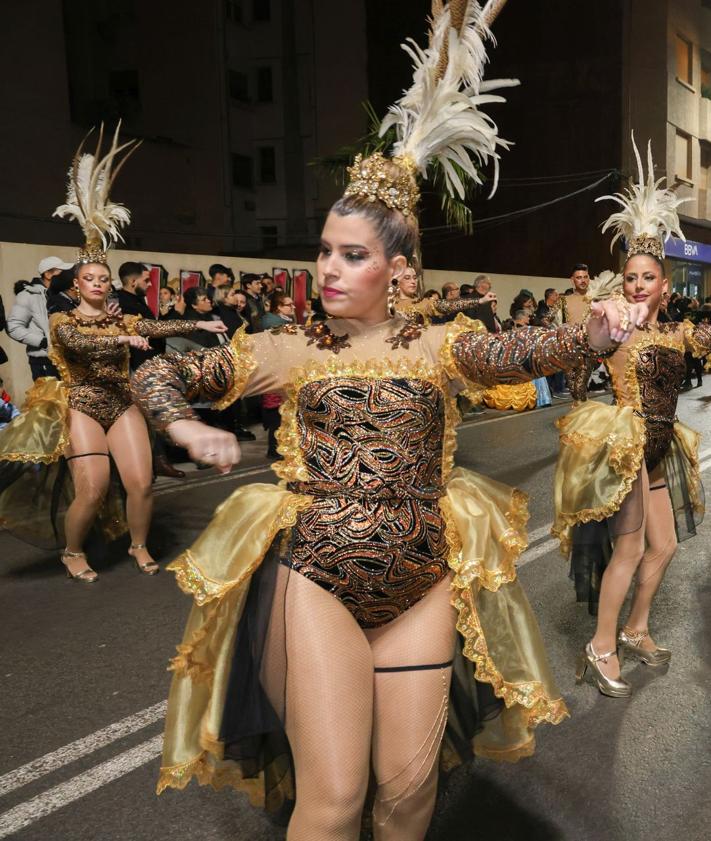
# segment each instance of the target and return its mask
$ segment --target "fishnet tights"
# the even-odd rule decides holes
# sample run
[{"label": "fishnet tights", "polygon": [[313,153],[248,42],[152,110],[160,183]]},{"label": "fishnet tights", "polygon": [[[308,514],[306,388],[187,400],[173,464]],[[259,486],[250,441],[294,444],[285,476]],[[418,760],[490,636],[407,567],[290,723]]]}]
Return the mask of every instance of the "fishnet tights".
[{"label": "fishnet tights", "polygon": [[[374,669],[442,664],[452,660],[456,622],[449,601],[448,579],[440,583],[419,603],[382,628],[363,631],[340,601],[301,575],[280,566],[261,681],[276,711],[284,710],[285,727],[293,755],[296,780],[296,805],[287,831],[287,841],[358,841],[372,760],[377,786],[373,820],[375,841],[417,841],[424,838],[433,811],[436,794],[439,749],[446,721],[451,668],[378,672]],[[285,698],[279,698],[279,672],[284,673],[286,659]]]},{"label": "fishnet tights", "polygon": [[[651,485],[644,465],[641,472],[643,504],[643,519],[641,527],[633,533],[620,535],[616,538],[612,557],[602,579],[596,632],[592,642],[597,654],[615,650],[619,615],[636,572],[637,582],[628,623],[631,630],[646,630],[652,602],[676,549],[675,525],[669,493],[665,485],[657,480]],[[619,664],[616,656],[610,658],[608,663],[600,663],[600,667],[609,677],[619,677]],[[656,646],[649,638],[645,644],[652,650]]]}]

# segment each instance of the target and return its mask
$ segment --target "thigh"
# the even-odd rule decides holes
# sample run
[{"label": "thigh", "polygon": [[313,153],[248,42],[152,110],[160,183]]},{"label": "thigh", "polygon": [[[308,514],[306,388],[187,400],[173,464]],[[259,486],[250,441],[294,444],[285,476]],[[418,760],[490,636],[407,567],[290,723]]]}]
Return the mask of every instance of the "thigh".
[{"label": "thigh", "polygon": [[144,485],[150,485],[152,480],[152,454],[149,435],[146,423],[138,407],[134,405],[121,415],[111,427],[106,436],[110,452],[114,460],[124,486],[133,483],[138,483]]},{"label": "thigh", "polygon": [[618,567],[631,565],[635,567],[640,561],[645,549],[646,535],[649,516],[649,479],[646,467],[643,462],[638,477],[615,518],[613,527],[614,535],[614,547],[608,569]]},{"label": "thigh", "polygon": [[375,669],[373,747],[373,763],[377,779],[381,783],[402,772],[417,757],[422,767],[429,767],[436,757],[447,712],[451,667],[456,639],[456,613],[451,604],[450,577],[433,587],[427,596],[399,617],[381,628],[366,632],[371,644]]},{"label": "thigh", "polygon": [[651,480],[650,487],[648,509],[645,532],[647,544],[651,553],[667,548],[671,543],[676,543],[675,520],[668,488],[662,480]]},{"label": "thigh", "polygon": [[105,432],[99,423],[87,415],[72,409],[70,413],[69,434],[69,444],[65,453],[76,490],[92,485],[99,489],[108,486],[110,467],[108,455],[109,451]]},{"label": "thigh", "polygon": [[373,671],[370,649],[362,631],[348,610],[334,596],[296,572],[281,568],[288,575],[284,605],[286,672],[285,727],[293,754],[298,786],[299,778],[320,779],[322,785],[335,785],[337,781],[358,791],[367,780],[372,726]]}]

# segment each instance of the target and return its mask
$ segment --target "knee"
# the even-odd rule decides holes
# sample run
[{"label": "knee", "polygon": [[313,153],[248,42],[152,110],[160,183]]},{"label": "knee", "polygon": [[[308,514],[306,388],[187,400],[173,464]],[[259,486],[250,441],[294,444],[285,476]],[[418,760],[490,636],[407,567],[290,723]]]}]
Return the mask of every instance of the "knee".
[{"label": "knee", "polygon": [[132,479],[124,484],[127,494],[135,498],[139,498],[147,501],[151,496],[152,492],[152,480],[148,477],[141,477]]},{"label": "knee", "polygon": [[345,837],[348,829],[359,825],[365,801],[366,787],[360,779],[354,779],[360,775],[337,774],[328,779],[321,780],[319,784],[318,798],[320,803],[320,817],[319,824],[323,829],[323,837],[336,838]]},{"label": "knee", "polygon": [[101,483],[90,483],[77,489],[77,496],[83,504],[94,509],[100,508],[105,498],[107,489],[105,484]]}]

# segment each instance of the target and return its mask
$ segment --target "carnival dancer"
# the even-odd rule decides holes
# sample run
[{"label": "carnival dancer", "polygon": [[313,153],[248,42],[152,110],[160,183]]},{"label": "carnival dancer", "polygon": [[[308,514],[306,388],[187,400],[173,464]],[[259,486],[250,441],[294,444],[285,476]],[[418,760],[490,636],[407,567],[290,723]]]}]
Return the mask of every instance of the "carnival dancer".
[{"label": "carnival dancer", "polygon": [[[571,570],[579,600],[588,600],[591,613],[597,613],[597,629],[581,654],[577,672],[579,682],[588,671],[601,693],[613,697],[627,697],[633,689],[620,673],[622,655],[629,655],[653,667],[668,664],[672,652],[655,644],[648,631],[650,608],[679,541],[695,533],[696,522],[703,513],[703,496],[698,467],[698,435],[674,416],[685,372],[684,351],[700,356],[711,350],[711,325],[658,322],[660,303],[668,288],[664,264],[664,242],[673,234],[683,238],[676,209],[682,201],[655,181],[650,145],[646,181],[638,149],[634,146],[638,167],[638,181],[624,193],[608,196],[622,206],[602,227],[616,232],[612,244],[624,236],[628,255],[613,300],[647,303],[650,315],[646,323],[604,360],[612,379],[615,402],[612,406],[594,402],[579,405],[558,421],[561,445],[555,478],[555,517],[553,533],[560,538],[563,554],[571,554]],[[637,582],[627,623],[618,631],[619,614],[634,577]]]},{"label": "carnival dancer", "polygon": [[[126,518],[131,540],[130,553],[139,571],[152,576],[160,570],[146,547],[152,509],[152,462],[150,442],[145,420],[131,398],[129,382],[129,349],[148,350],[148,339],[188,334],[197,329],[223,333],[226,329],[222,322],[160,321],[107,313],[106,302],[112,287],[106,252],[130,218],[128,209],[108,199],[113,179],[112,168],[123,151],[125,159],[136,146],[133,142],[118,145],[118,126],[109,151],[101,158],[103,127],[95,154],[85,154],[80,146],[70,170],[67,201],[55,213],[79,221],[87,240],[78,253],[73,278],[80,300],[75,309],[53,315],[50,320],[51,358],[62,378],[40,378],[27,396],[26,409],[4,432],[0,444],[0,461],[15,468],[0,472],[0,523],[10,529],[42,518],[28,516],[48,494],[23,494],[23,490],[38,488],[37,463],[54,464],[65,458],[75,492],[63,518],[66,547],[61,556],[68,578],[91,584],[99,578],[88,563],[82,546],[89,530],[106,501],[113,459],[126,495]],[[122,513],[114,507],[108,536],[122,532]],[[28,471],[16,469],[23,463]],[[49,498],[58,494],[55,486]]]},{"label": "carnival dancer", "polygon": [[428,324],[432,318],[438,319],[453,318],[460,313],[468,313],[476,309],[480,305],[496,300],[496,296],[490,292],[478,299],[459,298],[452,300],[425,298],[418,296],[418,274],[413,265],[408,265],[401,278],[393,279],[394,295],[395,299],[394,306],[399,312],[415,321]]},{"label": "carnival dancer", "polygon": [[417,179],[433,161],[456,161],[458,172],[479,179],[471,158],[496,164],[503,141],[480,105],[501,100],[480,82],[485,40],[496,3],[437,6],[428,48],[410,48],[415,61],[415,85],[389,113],[399,135],[391,157],[378,153],[355,159],[344,196],[333,206],[324,225],[317,265],[318,289],[330,320],[307,327],[289,325],[253,336],[237,333],[228,347],[149,360],[133,379],[134,396],[148,418],[198,458],[227,470],[240,456],[233,435],[201,425],[188,404],[193,398],[226,400],[267,391],[285,392],[276,473],[284,482],[240,487],[220,508],[197,542],[169,566],[194,604],[173,670],[159,790],[184,787],[191,780],[246,789],[254,802],[275,809],[296,796],[287,836],[292,841],[353,841],[358,838],[372,763],[375,779],[372,828],[378,841],[423,839],[434,807],[439,757],[448,765],[473,753],[510,760],[531,754],[536,724],[559,722],[567,713],[548,667],[535,619],[515,575],[514,561],[525,546],[526,501],[521,492],[453,466],[457,392],[528,379],[579,364],[591,351],[627,335],[619,330],[620,313],[633,324],[644,317],[644,306],[595,303],[591,324],[491,335],[465,316],[447,325],[416,324],[396,311],[393,278],[401,277],[418,246]]}]

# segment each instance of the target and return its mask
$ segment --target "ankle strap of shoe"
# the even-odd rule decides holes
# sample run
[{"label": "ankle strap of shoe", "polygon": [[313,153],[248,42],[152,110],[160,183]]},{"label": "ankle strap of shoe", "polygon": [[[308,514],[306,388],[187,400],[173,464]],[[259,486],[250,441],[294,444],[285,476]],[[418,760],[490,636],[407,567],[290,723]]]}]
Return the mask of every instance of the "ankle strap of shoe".
[{"label": "ankle strap of shoe", "polygon": [[635,631],[626,626],[624,626],[622,630],[629,643],[635,646],[639,646],[649,635],[648,629],[640,631]]}]

